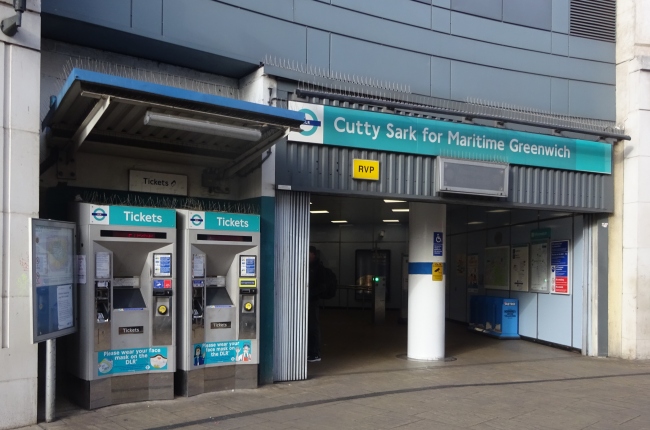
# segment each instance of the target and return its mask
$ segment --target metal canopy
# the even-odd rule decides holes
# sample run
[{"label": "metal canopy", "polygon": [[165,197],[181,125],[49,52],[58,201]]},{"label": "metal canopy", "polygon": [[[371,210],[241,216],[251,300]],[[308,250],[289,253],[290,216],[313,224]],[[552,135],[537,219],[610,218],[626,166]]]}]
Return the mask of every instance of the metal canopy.
[{"label": "metal canopy", "polygon": [[[74,68],[60,93],[51,103],[51,108],[43,122],[43,128],[49,146],[73,153],[77,151],[97,152],[178,162],[194,163],[205,166],[218,167],[226,179],[257,158],[279,138],[283,137],[290,128],[298,128],[304,121],[304,115],[298,112],[147,82]],[[259,130],[262,136],[256,141],[249,141],[238,138],[217,136],[203,132],[187,131],[143,124],[146,112],[152,112],[220,124]]]}]

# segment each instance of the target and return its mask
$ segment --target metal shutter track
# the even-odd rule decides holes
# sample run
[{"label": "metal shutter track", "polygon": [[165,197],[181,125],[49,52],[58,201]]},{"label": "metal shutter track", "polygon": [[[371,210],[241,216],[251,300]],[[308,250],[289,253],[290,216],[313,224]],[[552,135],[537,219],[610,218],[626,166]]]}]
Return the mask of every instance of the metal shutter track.
[{"label": "metal shutter track", "polygon": [[278,191],[276,195],[275,254],[275,306],[274,375],[274,381],[288,381],[303,380],[307,378],[307,323],[309,223],[309,193],[302,193]]}]

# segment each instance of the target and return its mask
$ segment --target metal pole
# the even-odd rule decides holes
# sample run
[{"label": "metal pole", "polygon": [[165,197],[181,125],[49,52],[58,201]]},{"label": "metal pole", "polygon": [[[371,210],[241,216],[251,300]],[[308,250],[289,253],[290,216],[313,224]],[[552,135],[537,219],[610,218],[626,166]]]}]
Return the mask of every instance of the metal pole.
[{"label": "metal pole", "polygon": [[45,419],[48,423],[53,421],[55,417],[56,384],[56,339],[50,339],[46,341],[46,360],[45,379],[46,377],[45,386]]}]

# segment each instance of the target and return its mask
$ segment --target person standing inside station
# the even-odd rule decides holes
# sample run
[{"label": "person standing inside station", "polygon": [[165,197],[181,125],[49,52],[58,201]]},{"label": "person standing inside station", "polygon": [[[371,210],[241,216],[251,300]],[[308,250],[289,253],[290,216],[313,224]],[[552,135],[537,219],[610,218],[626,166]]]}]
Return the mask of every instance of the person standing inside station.
[{"label": "person standing inside station", "polygon": [[309,362],[316,362],[321,361],[321,336],[319,312],[319,300],[325,288],[325,269],[320,259],[319,252],[314,246],[310,246],[309,251],[308,310],[308,341],[307,350]]}]

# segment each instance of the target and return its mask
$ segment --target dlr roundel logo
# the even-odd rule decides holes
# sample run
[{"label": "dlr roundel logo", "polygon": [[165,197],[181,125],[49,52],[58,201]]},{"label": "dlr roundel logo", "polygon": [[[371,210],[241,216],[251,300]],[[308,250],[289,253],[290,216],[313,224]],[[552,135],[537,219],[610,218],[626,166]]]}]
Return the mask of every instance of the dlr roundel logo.
[{"label": "dlr roundel logo", "polygon": [[306,128],[302,128],[301,134],[304,136],[311,136],[316,133],[318,129],[322,124],[320,120],[318,120],[317,116],[311,109],[304,108],[299,111],[305,114],[305,121],[302,126],[307,126]]},{"label": "dlr roundel logo", "polygon": [[195,226],[197,227],[201,225],[203,222],[204,221],[202,217],[198,214],[194,214],[190,219],[191,223]]},{"label": "dlr roundel logo", "polygon": [[108,215],[106,211],[104,209],[100,208],[95,208],[91,215],[96,221],[101,222],[105,220]]}]

